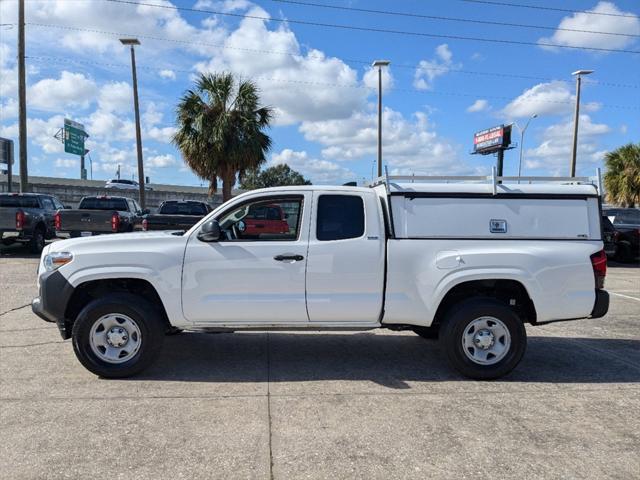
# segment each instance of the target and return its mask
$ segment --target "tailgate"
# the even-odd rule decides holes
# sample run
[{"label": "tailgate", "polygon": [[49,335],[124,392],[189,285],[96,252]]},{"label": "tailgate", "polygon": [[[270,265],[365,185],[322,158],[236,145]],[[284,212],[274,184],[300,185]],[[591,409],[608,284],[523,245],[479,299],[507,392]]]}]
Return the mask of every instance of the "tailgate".
[{"label": "tailgate", "polygon": [[0,230],[15,230],[16,226],[16,214],[17,208],[11,207],[0,207]]},{"label": "tailgate", "polygon": [[95,210],[61,210],[60,215],[61,231],[82,231],[106,233],[112,231],[111,224],[111,219],[114,212]]}]

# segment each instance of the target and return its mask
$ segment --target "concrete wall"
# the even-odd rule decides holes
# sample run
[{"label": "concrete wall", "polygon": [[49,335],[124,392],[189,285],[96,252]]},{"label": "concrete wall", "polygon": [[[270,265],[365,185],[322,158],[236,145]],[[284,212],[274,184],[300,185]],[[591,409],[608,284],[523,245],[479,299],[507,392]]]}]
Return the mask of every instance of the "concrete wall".
[{"label": "concrete wall", "polygon": [[[64,204],[75,208],[83,197],[88,196],[102,195],[123,196],[138,199],[138,191],[128,190],[104,189],[105,181],[29,176],[29,191],[35,193],[42,193],[54,195]],[[203,187],[151,184],[153,191],[146,191],[146,207],[152,210],[158,207],[163,200],[194,200],[207,202],[214,207],[222,203],[222,196],[218,194],[211,198],[208,197],[208,189]],[[8,191],[7,175],[0,175],[0,192]],[[14,175],[12,179],[12,191],[19,192],[19,177]],[[234,195],[241,192],[233,191]]]}]

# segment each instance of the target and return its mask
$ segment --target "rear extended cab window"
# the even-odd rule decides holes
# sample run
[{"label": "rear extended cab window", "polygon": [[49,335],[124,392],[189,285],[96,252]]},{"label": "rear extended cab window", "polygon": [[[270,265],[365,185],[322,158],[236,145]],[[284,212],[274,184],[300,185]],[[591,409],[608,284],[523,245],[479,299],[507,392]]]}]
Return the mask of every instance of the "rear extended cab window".
[{"label": "rear extended cab window", "polygon": [[350,195],[328,195],[324,194],[319,196],[318,203],[316,225],[316,236],[318,240],[323,241],[340,240],[361,237],[364,233],[365,218],[363,201],[360,196]]},{"label": "rear extended cab window", "polygon": [[84,210],[105,210],[128,211],[126,199],[118,198],[85,198],[80,201],[79,209]]},{"label": "rear extended cab window", "polygon": [[208,213],[207,209],[204,204],[190,203],[181,203],[166,203],[161,206],[158,213],[162,214],[179,215],[184,215],[203,216]]},{"label": "rear extended cab window", "polygon": [[0,207],[8,207],[31,208],[41,208],[37,197],[33,196],[9,195],[0,195]]}]

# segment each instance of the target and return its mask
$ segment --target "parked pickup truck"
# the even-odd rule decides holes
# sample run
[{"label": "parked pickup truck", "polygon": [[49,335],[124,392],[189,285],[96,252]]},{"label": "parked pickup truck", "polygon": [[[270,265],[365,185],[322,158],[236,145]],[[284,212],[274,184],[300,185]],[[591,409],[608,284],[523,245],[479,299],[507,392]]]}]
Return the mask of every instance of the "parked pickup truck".
[{"label": "parked pickup truck", "polygon": [[[608,294],[603,288],[607,265],[601,235],[598,189],[590,184],[500,184],[494,175],[487,184],[466,182],[448,183],[404,183],[392,177],[370,188],[358,187],[295,186],[255,190],[240,195],[220,206],[185,233],[151,232],[66,240],[49,245],[42,254],[39,270],[39,296],[33,300],[32,311],[47,321],[56,322],[63,339],[71,338],[76,356],[85,367],[99,376],[111,378],[132,376],[147,367],[159,353],[164,334],[176,329],[219,332],[251,329],[362,330],[372,329],[411,330],[424,337],[437,336],[449,361],[462,374],[475,379],[493,379],[509,373],[520,361],[526,349],[526,324],[538,325],[556,321],[602,317],[608,310]],[[262,206],[279,206],[287,215],[288,232],[245,235],[244,218]]]},{"label": "parked pickup truck", "polygon": [[62,204],[56,197],[48,195],[31,193],[1,193],[0,198],[0,237],[4,245],[9,245],[16,242],[28,244],[30,249],[33,253],[40,253],[45,245],[45,240],[55,238],[54,221],[55,212],[64,208]]},{"label": "parked pickup truck", "polygon": [[[603,215],[607,220],[603,219],[603,232],[605,240],[605,252],[607,246],[606,237],[611,235],[614,245],[614,250],[613,255],[616,260],[623,262],[631,262],[640,257],[640,210],[633,208],[615,208],[613,209],[603,209]],[[609,250],[608,255],[612,255]]]},{"label": "parked pickup truck", "polygon": [[92,196],[83,198],[80,202],[78,209],[72,209],[62,210],[56,213],[54,220],[56,233],[61,237],[70,236],[71,238],[113,233],[128,232],[141,229],[143,215],[149,211],[143,211],[135,200],[126,197],[110,196]]},{"label": "parked pickup truck", "polygon": [[188,201],[170,200],[162,203],[158,209],[157,214],[147,214],[142,221],[142,226],[143,230],[180,230],[185,231],[189,229],[212,210],[207,203],[196,201]]}]

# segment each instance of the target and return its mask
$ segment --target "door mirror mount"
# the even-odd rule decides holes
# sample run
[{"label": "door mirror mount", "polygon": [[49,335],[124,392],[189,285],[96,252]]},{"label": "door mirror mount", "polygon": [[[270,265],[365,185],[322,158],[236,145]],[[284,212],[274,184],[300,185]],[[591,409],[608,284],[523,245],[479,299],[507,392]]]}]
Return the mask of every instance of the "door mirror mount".
[{"label": "door mirror mount", "polygon": [[214,219],[215,220],[210,220],[203,224],[197,236],[198,239],[203,242],[216,242],[220,239],[221,235],[221,230],[218,221]]}]

